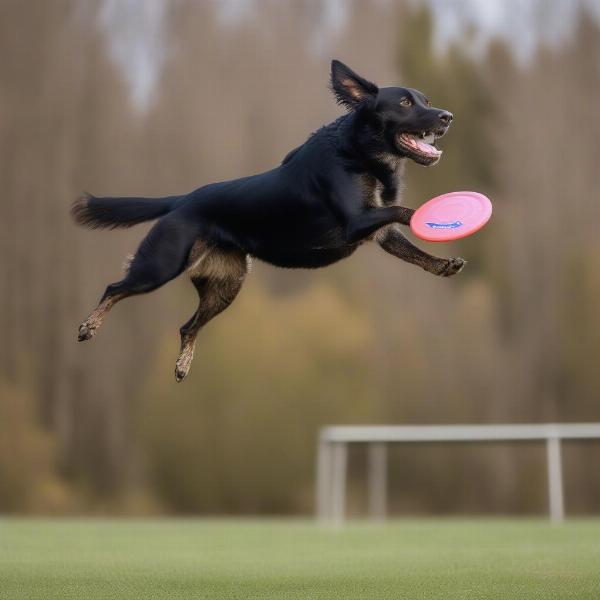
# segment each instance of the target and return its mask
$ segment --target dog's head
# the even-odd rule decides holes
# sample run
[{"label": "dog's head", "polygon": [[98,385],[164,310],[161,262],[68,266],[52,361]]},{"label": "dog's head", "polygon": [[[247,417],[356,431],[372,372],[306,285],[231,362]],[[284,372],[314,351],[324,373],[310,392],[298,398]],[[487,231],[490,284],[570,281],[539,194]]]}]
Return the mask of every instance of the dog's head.
[{"label": "dog's head", "polygon": [[338,102],[350,110],[364,112],[379,134],[385,147],[383,151],[402,157],[407,157],[424,166],[430,166],[438,162],[442,153],[435,145],[436,140],[445,134],[453,118],[452,114],[445,110],[433,107],[424,94],[411,88],[395,87],[380,88],[357,74],[341,62],[334,60],[331,66],[331,88]]}]

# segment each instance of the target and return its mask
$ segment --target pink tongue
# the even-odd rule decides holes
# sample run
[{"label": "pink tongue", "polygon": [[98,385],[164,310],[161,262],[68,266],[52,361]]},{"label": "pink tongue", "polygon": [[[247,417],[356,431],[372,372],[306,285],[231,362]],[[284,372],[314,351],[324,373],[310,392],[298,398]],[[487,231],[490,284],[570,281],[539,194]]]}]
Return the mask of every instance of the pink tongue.
[{"label": "pink tongue", "polygon": [[419,140],[416,140],[417,147],[423,152],[426,153],[431,153],[434,149],[431,145],[427,144],[426,143]]}]

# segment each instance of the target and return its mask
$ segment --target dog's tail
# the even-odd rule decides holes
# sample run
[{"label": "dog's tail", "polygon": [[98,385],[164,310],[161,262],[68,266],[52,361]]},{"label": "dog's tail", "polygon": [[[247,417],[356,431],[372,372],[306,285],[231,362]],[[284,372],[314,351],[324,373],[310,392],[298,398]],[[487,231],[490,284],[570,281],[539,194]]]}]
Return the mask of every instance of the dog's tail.
[{"label": "dog's tail", "polygon": [[93,229],[104,228],[108,229],[121,228],[127,228],[140,223],[158,218],[173,210],[175,203],[184,196],[174,196],[159,198],[129,197],[95,197],[85,192],[72,204],[71,215],[77,224]]}]

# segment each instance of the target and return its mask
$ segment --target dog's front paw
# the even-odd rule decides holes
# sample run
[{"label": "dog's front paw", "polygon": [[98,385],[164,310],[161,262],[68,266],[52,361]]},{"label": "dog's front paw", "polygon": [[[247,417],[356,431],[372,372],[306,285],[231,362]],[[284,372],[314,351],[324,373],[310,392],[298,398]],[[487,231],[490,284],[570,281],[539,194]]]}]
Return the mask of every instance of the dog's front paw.
[{"label": "dog's front paw", "polygon": [[440,276],[445,277],[449,277],[458,273],[459,273],[468,262],[461,258],[455,257],[456,258],[451,258],[446,261],[447,263],[446,265],[440,274]]}]

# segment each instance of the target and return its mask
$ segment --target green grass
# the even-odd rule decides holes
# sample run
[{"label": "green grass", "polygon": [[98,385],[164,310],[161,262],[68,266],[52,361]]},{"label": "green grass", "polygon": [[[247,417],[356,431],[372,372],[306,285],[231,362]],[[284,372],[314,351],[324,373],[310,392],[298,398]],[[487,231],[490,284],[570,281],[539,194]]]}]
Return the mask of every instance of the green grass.
[{"label": "green grass", "polygon": [[600,520],[576,520],[556,528],[540,520],[444,520],[392,521],[384,525],[352,524],[340,530],[322,529],[307,521],[267,520],[42,520],[0,519],[0,599],[45,599],[214,599],[354,599],[533,600],[600,599]]}]

